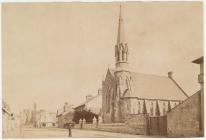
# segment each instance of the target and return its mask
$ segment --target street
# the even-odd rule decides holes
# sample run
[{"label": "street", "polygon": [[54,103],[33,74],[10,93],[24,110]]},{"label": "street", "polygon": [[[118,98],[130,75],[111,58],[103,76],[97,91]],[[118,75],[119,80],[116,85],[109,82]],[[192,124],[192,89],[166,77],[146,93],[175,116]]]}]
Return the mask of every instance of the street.
[{"label": "street", "polygon": [[[63,138],[68,137],[68,130],[64,129],[56,128],[35,128],[23,127],[22,130],[17,130],[17,129],[12,131],[8,136],[8,138]],[[88,130],[72,129],[72,137],[81,138],[116,138],[127,138],[142,137],[146,137],[148,136],[137,135],[125,134],[121,133],[117,133],[100,131]]]}]

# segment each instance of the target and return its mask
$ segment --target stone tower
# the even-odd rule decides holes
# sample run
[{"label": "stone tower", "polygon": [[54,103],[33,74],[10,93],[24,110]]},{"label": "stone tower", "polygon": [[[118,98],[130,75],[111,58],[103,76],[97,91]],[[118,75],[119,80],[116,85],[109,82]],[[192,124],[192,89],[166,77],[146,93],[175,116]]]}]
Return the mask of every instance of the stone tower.
[{"label": "stone tower", "polygon": [[120,5],[120,10],[118,22],[118,29],[117,40],[117,44],[115,46],[115,67],[117,71],[128,71],[128,57],[129,53],[127,43],[125,43],[123,31],[123,20],[121,14],[121,7]]},{"label": "stone tower", "polygon": [[112,116],[117,119],[113,121],[118,122],[123,122],[125,117],[126,112],[125,106],[128,106],[122,98],[127,94],[129,94],[130,89],[130,85],[131,77],[130,75],[128,58],[129,52],[127,44],[125,41],[125,38],[123,32],[123,21],[121,13],[121,5],[119,14],[118,25],[117,43],[115,46],[115,74],[116,84],[117,89],[116,87],[114,106],[113,104],[114,111],[112,115]]}]

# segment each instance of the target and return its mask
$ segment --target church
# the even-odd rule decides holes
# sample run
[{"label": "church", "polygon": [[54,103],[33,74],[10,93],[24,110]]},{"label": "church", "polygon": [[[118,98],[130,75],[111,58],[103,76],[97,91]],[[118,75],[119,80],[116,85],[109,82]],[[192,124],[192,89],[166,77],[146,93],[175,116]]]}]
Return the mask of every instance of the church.
[{"label": "church", "polygon": [[163,116],[167,114],[167,112],[179,104],[183,101],[189,97],[184,91],[172,77],[172,72],[168,72],[168,76],[164,76],[152,75],[134,72],[131,72],[128,67],[129,65],[129,47],[125,41],[122,35],[122,26],[123,20],[121,16],[121,6],[120,10],[118,22],[118,27],[117,42],[115,46],[114,52],[115,56],[115,69],[108,69],[106,76],[102,83],[102,118],[104,123],[118,123],[125,122],[129,114],[147,114],[151,117]]}]

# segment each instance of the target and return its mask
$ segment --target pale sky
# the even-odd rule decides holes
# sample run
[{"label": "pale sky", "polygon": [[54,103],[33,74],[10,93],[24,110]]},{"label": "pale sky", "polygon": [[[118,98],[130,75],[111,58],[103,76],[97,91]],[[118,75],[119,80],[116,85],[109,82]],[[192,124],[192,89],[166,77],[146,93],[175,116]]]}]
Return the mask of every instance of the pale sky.
[{"label": "pale sky", "polygon": [[[2,11],[2,26],[3,80],[3,99],[8,102],[12,110],[16,112],[26,108],[32,108],[33,102],[37,102],[37,109],[41,108],[56,112],[57,108],[61,107],[65,101],[75,105],[84,101],[87,94],[97,94],[97,90],[101,87],[101,82],[107,71],[108,67],[114,68],[114,47],[116,42],[119,10],[119,3],[75,3],[44,3],[28,4],[24,3],[12,4],[3,4]],[[160,75],[167,75],[167,71],[173,71],[174,78],[189,95],[193,94],[199,89],[199,85],[197,81],[197,76],[199,72],[199,66],[195,64],[191,63],[191,61],[203,55],[203,33],[202,2],[128,2],[122,4],[122,15],[124,26],[124,39],[128,45],[130,54],[129,53],[130,70],[136,72]]]}]

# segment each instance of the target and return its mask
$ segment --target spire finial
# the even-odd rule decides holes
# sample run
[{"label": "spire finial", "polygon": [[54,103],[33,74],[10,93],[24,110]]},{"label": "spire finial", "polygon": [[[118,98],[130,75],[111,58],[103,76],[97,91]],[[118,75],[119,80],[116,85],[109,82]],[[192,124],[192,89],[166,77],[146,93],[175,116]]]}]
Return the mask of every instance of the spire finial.
[{"label": "spire finial", "polygon": [[120,8],[119,15],[119,19],[121,19],[121,9],[122,7],[120,3]]},{"label": "spire finial", "polygon": [[121,7],[122,7],[120,3],[119,9],[120,7],[119,11],[119,15],[118,26],[118,33],[117,40],[117,44],[121,43],[122,39],[121,41],[121,29],[122,31],[121,26],[122,18],[121,11]]}]

